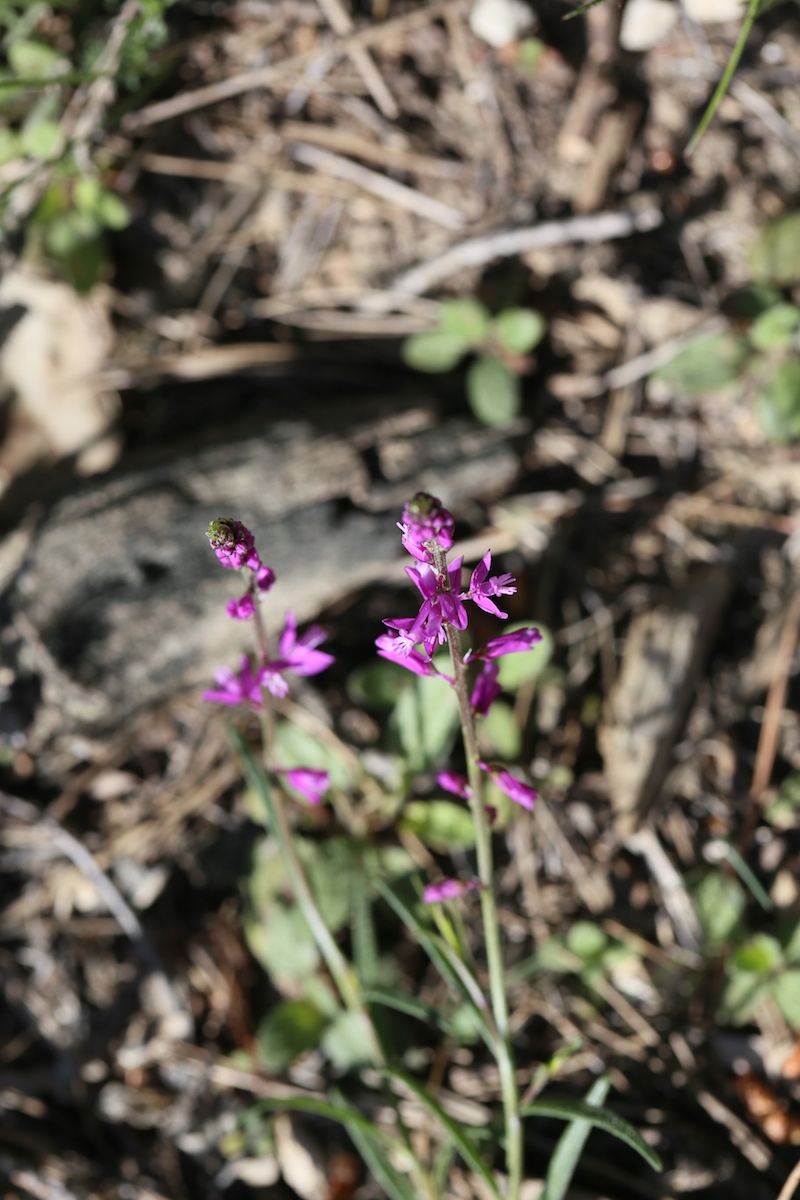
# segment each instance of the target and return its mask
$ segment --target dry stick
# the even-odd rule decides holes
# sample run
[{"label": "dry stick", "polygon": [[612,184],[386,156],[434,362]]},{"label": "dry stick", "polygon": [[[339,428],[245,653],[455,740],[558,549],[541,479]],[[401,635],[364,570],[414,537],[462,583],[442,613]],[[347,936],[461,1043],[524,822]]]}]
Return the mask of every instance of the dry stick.
[{"label": "dry stick", "polygon": [[303,164],[356,184],[365,190],[395,205],[451,230],[461,230],[467,221],[459,211],[418,191],[332,152],[307,144],[295,144],[290,151],[292,158]]},{"label": "dry stick", "polygon": [[750,791],[751,800],[757,801],[768,786],[777,752],[781,718],[785,703],[789,677],[800,630],[800,589],[793,597],[785,618],[776,658],[776,668],[769,688],[759,740]]},{"label": "dry stick", "polygon": [[[362,78],[374,101],[384,117],[395,121],[399,115],[398,106],[378,70],[367,49],[362,46],[354,45],[348,51],[348,55]],[[340,0],[316,0],[335,33],[340,37],[344,37],[353,32],[354,26],[350,16]]]},{"label": "dry stick", "polygon": [[659,210],[649,209],[637,214],[605,212],[563,221],[549,222],[521,229],[504,231],[464,241],[438,257],[415,267],[396,278],[390,290],[408,295],[421,295],[444,281],[454,273],[465,268],[483,266],[495,259],[576,242],[596,243],[656,229],[664,219]]},{"label": "dry stick", "polygon": [[[318,48],[289,57],[280,63],[243,73],[145,107],[136,114],[131,114],[122,122],[125,132],[133,132],[174,117],[273,83],[284,78],[287,73],[301,70],[321,55]],[[376,44],[406,30],[434,22],[448,13],[464,7],[466,0],[443,0],[437,3],[354,34],[335,43],[324,51],[327,57],[337,58],[349,53],[355,48]]]},{"label": "dry stick", "polygon": [[800,1159],[796,1164],[786,1181],[778,1197],[778,1200],[791,1200],[800,1182]]}]

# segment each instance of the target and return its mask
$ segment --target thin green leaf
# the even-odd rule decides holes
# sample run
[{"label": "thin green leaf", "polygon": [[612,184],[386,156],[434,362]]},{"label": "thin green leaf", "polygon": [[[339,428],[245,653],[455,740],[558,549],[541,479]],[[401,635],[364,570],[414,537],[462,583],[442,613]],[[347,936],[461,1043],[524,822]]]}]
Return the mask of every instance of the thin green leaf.
[{"label": "thin green leaf", "polygon": [[720,841],[714,844],[721,858],[725,858],[756,900],[765,911],[773,911],[774,903],[738,850],[731,843]]},{"label": "thin green leaf", "polygon": [[364,1001],[371,1004],[376,1004],[405,1014],[429,1026],[436,1025],[446,1033],[453,1033],[453,1024],[436,1008],[432,1005],[427,1004],[416,997],[387,990],[382,988],[372,987],[364,990],[363,995]]},{"label": "thin green leaf", "polygon": [[[540,1200],[562,1200],[568,1189],[592,1126],[584,1119],[575,1118],[561,1136],[551,1157],[545,1183],[545,1189]],[[594,1108],[602,1106],[610,1088],[610,1078],[606,1076],[595,1081],[587,1094],[585,1103]]]},{"label": "thin green leaf", "polygon": [[450,1137],[464,1161],[485,1183],[497,1200],[501,1200],[497,1184],[492,1174],[477,1152],[472,1142],[464,1132],[460,1124],[448,1116],[439,1102],[433,1097],[415,1080],[404,1073],[393,1069],[387,1069],[383,1072],[388,1078],[396,1080],[414,1094]]},{"label": "thin green leaf", "polygon": [[549,1117],[571,1121],[578,1119],[586,1120],[590,1125],[601,1128],[624,1142],[637,1152],[655,1171],[663,1170],[661,1159],[647,1144],[635,1128],[622,1118],[606,1110],[599,1110],[584,1102],[567,1100],[553,1100],[543,1099],[526,1106],[522,1110],[522,1116]]},{"label": "thin green leaf", "polygon": [[488,1012],[485,998],[469,969],[452,948],[425,928],[392,888],[382,880],[376,880],[376,889],[411,932],[437,968],[441,976],[472,1009],[482,1036],[491,1053],[496,1056],[497,1046],[496,1036],[488,1020]]},{"label": "thin green leaf", "polygon": [[685,153],[687,159],[691,156],[710,125],[726,93],[743,54],[753,26],[761,8],[761,0],[750,0],[747,12],[741,26],[737,40],[729,58],[722,76],[702,117],[700,122],[687,147]]},{"label": "thin green leaf", "polygon": [[410,1180],[402,1175],[393,1165],[376,1138],[371,1135],[361,1126],[351,1121],[344,1123],[348,1133],[362,1159],[377,1182],[392,1200],[419,1200],[416,1191]]}]

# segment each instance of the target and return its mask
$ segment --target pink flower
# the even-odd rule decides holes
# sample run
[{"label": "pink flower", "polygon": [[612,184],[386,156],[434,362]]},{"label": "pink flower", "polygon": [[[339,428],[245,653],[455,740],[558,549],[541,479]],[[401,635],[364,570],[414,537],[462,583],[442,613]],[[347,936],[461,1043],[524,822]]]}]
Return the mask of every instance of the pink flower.
[{"label": "pink flower", "polygon": [[514,578],[511,574],[507,573],[497,576],[487,577],[491,563],[491,554],[488,550],[484,557],[474,570],[472,574],[469,590],[463,595],[461,599],[470,599],[483,610],[503,619],[507,619],[508,614],[499,609],[490,597],[515,594],[516,590]]},{"label": "pink flower", "polygon": [[256,569],[256,585],[259,591],[266,592],[270,590],[274,584],[276,579],[274,571],[266,565],[260,564]]},{"label": "pink flower", "polygon": [[284,628],[279,641],[279,657],[264,663],[262,669],[263,682],[272,695],[282,698],[288,694],[288,684],[283,677],[283,672],[290,671],[302,676],[310,676],[322,672],[335,661],[333,655],[315,649],[326,637],[325,631],[319,626],[312,626],[298,638],[296,621],[292,612],[287,612]]},{"label": "pink flower", "polygon": [[451,513],[444,508],[440,500],[426,493],[419,492],[404,507],[401,521],[398,525],[402,535],[403,546],[412,556],[421,561],[432,562],[434,557],[427,543],[435,542],[445,552],[453,546],[454,519]]},{"label": "pink flower", "polygon": [[445,772],[440,772],[436,777],[438,783],[445,790],[466,800],[469,800],[471,793],[469,786],[467,777],[455,772],[447,771]]},{"label": "pink flower", "polygon": [[207,536],[213,550],[221,564],[228,569],[239,569],[246,566],[256,571],[260,566],[260,560],[255,547],[253,534],[240,522],[232,518],[220,518],[211,522],[207,530]]},{"label": "pink flower", "polygon": [[499,665],[495,662],[487,662],[482,667],[475,679],[470,699],[471,707],[474,715],[486,716],[492,705],[500,694],[502,689],[497,680]]},{"label": "pink flower", "polygon": [[479,659],[486,661],[493,660],[514,652],[527,651],[542,640],[542,635],[535,626],[501,635],[485,644],[479,651],[469,651],[465,657],[465,661]]},{"label": "pink flower", "polygon": [[238,674],[225,667],[219,668],[215,673],[215,678],[219,687],[203,692],[203,700],[232,705],[246,703],[255,708],[260,708],[262,704],[262,690],[263,676],[261,667],[253,674],[247,656],[243,656],[241,669]]},{"label": "pink flower", "polygon": [[247,593],[239,598],[234,598],[229,601],[226,606],[226,611],[231,618],[239,620],[245,620],[252,616],[255,610],[255,603],[251,593]]},{"label": "pink flower", "polygon": [[438,672],[428,657],[418,650],[408,646],[406,641],[403,637],[390,634],[382,634],[375,641],[380,656],[405,668],[420,676],[440,676],[452,684],[453,679]]},{"label": "pink flower", "polygon": [[330,779],[327,771],[308,768],[300,768],[282,769],[278,768],[275,772],[284,776],[289,784],[298,791],[313,805],[318,805],[330,786]]},{"label": "pink flower", "polygon": [[538,796],[538,792],[533,788],[519,780],[504,767],[492,766],[480,761],[478,764],[481,769],[490,776],[505,794],[513,801],[529,811],[533,809],[534,803]]},{"label": "pink flower", "polygon": [[427,885],[423,892],[423,902],[429,904],[456,898],[470,891],[481,888],[480,881],[474,880],[465,882],[454,879],[446,879],[437,883]]},{"label": "pink flower", "polygon": [[415,567],[407,567],[406,572],[423,596],[423,603],[416,619],[407,631],[408,636],[413,638],[413,645],[421,641],[430,656],[437,645],[446,642],[444,624],[448,623],[462,630],[467,627],[468,619],[466,608],[457,593],[459,587],[463,555],[448,565],[448,580],[442,576],[429,564],[425,563]]}]

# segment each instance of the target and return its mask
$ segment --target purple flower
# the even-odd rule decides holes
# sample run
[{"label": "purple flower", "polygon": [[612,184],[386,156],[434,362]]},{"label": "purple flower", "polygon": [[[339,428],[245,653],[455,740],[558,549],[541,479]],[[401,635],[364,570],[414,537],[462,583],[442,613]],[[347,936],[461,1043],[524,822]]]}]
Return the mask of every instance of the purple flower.
[{"label": "purple flower", "polygon": [[247,703],[253,707],[260,708],[262,703],[262,693],[263,673],[261,667],[253,674],[247,656],[243,656],[241,670],[238,674],[226,667],[219,668],[215,673],[215,678],[219,687],[203,692],[203,700],[231,705]]},{"label": "purple flower", "polygon": [[284,776],[289,784],[298,791],[313,805],[319,804],[330,785],[330,779],[327,771],[308,768],[299,768],[285,769],[277,768],[276,773]]},{"label": "purple flower", "polygon": [[444,508],[440,500],[426,493],[419,492],[404,507],[401,521],[398,525],[402,535],[403,546],[412,556],[421,561],[433,562],[432,552],[426,543],[434,542],[445,552],[453,546],[454,519],[451,513]]},{"label": "purple flower", "polygon": [[253,534],[240,522],[232,518],[220,518],[211,522],[207,530],[207,536],[213,550],[221,564],[228,569],[239,569],[246,566],[256,571],[261,565],[259,557],[255,547]]},{"label": "purple flower", "polygon": [[478,766],[488,774],[506,795],[513,801],[529,811],[533,809],[534,803],[538,796],[538,792],[533,788],[519,780],[505,768],[486,764],[485,762],[479,761]]},{"label": "purple flower", "polygon": [[426,885],[423,894],[423,902],[429,904],[459,897],[467,892],[480,888],[480,881],[474,880],[465,882],[455,879],[445,879],[438,883]]},{"label": "purple flower", "polygon": [[255,603],[251,593],[247,593],[239,598],[234,598],[229,601],[226,606],[226,611],[231,618],[239,620],[245,620],[252,616],[255,610]]},{"label": "purple flower", "polygon": [[491,706],[500,694],[502,689],[497,680],[499,665],[495,662],[486,662],[476,676],[470,699],[471,708],[475,716],[483,716],[487,715]]},{"label": "purple flower", "polygon": [[537,628],[531,627],[501,635],[485,644],[479,651],[469,651],[465,657],[465,661],[477,659],[485,661],[493,660],[514,652],[527,651],[542,640],[542,635]]},{"label": "purple flower", "polygon": [[[429,659],[421,652],[413,647],[409,649],[404,638],[390,634],[382,634],[375,641],[380,656],[405,668],[420,676],[436,676],[440,674]],[[450,676],[440,675],[452,683]]]},{"label": "purple flower", "polygon": [[466,800],[470,799],[471,793],[467,777],[455,772],[446,771],[439,773],[436,777],[437,781],[442,788],[450,793],[460,797]]},{"label": "purple flower", "polygon": [[312,626],[298,638],[296,621],[292,612],[287,612],[284,628],[279,641],[279,657],[264,663],[261,670],[264,684],[272,695],[281,698],[288,694],[288,684],[283,677],[283,671],[290,671],[302,676],[310,676],[321,672],[333,663],[334,656],[315,649],[326,637],[325,631],[319,626]]},{"label": "purple flower", "polygon": [[266,592],[270,590],[274,584],[276,579],[274,571],[266,565],[260,564],[256,569],[256,585],[259,591]]},{"label": "purple flower", "polygon": [[463,594],[462,599],[470,599],[483,610],[503,619],[507,619],[508,614],[499,609],[490,597],[515,594],[516,590],[514,578],[511,574],[507,573],[497,576],[488,577],[491,561],[491,554],[488,550],[484,557],[474,570],[472,574],[469,591]]},{"label": "purple flower", "polygon": [[468,625],[468,615],[465,607],[457,592],[459,587],[463,555],[448,565],[448,578],[439,575],[430,564],[424,563],[416,567],[407,567],[406,572],[423,596],[423,603],[416,619],[407,631],[407,636],[413,639],[412,644],[422,642],[428,654],[432,654],[436,646],[447,641],[443,624],[448,623],[463,631]]}]

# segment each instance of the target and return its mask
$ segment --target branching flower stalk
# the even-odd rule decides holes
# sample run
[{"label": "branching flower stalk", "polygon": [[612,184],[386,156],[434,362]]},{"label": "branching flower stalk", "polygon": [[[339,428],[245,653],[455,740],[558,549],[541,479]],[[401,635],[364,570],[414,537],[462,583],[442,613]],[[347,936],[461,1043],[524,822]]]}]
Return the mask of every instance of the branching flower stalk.
[{"label": "branching flower stalk", "polygon": [[238,675],[223,667],[216,674],[218,687],[204,692],[204,699],[229,704],[245,703],[260,714],[264,770],[278,785],[269,789],[269,812],[296,903],[304,916],[345,1007],[362,1019],[370,1048],[370,1057],[377,1068],[385,1065],[384,1055],[354,973],[326,925],[298,855],[288,817],[284,779],[314,805],[319,803],[330,785],[327,773],[309,768],[281,768],[275,764],[274,699],[286,696],[290,690],[283,673],[288,672],[306,676],[322,672],[334,661],[332,656],[316,648],[325,637],[323,630],[314,626],[299,637],[293,613],[288,613],[275,658],[271,656],[267,631],[259,600],[275,583],[275,573],[261,562],[251,532],[239,521],[224,517],[212,522],[207,533],[212,548],[223,567],[248,573],[245,594],[228,602],[227,613],[233,619],[253,621],[258,667],[253,671],[245,655]]},{"label": "branching flower stalk", "polygon": [[[440,675],[432,660],[436,647],[448,643],[453,675],[444,677],[454,689],[458,702],[468,776],[445,772],[437,777],[441,786],[467,800],[474,820],[478,879],[467,881],[447,879],[425,888],[425,899],[432,903],[456,898],[477,887],[480,897],[492,1013],[497,1035],[495,1041],[505,1122],[508,1200],[518,1200],[523,1174],[523,1149],[519,1094],[516,1082],[499,924],[494,886],[494,865],[489,811],[484,800],[484,780],[488,774],[513,801],[530,810],[537,793],[502,767],[490,766],[481,759],[476,730],[476,715],[486,715],[500,692],[496,660],[505,654],[528,649],[542,638],[535,627],[498,637],[467,657],[463,654],[460,633],[468,626],[467,600],[503,620],[508,616],[495,604],[495,598],[517,591],[511,575],[490,576],[491,555],[488,551],[472,574],[469,590],[461,592],[461,557],[448,564],[447,553],[453,543],[454,519],[435,497],[420,493],[405,507],[400,527],[403,544],[417,562],[406,570],[424,598],[417,618],[385,620],[390,632],[375,640],[380,655],[422,676]],[[470,692],[468,672],[472,661],[481,664]]]}]

